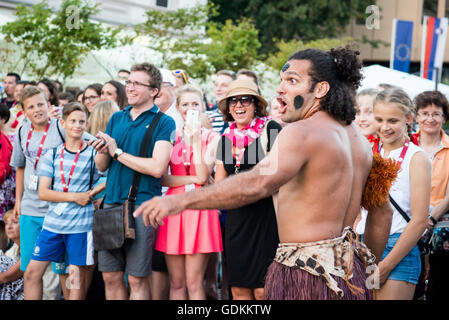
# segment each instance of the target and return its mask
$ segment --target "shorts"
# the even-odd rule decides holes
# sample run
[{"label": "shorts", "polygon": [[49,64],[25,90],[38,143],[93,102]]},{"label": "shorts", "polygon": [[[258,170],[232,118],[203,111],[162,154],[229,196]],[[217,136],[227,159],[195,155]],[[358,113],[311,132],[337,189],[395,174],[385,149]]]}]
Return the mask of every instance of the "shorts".
[{"label": "shorts", "polygon": [[[131,240],[127,239],[122,247],[118,249],[101,251],[98,252],[98,269],[102,272],[125,272],[129,275],[136,277],[146,277],[152,274],[151,272],[154,236],[154,231],[150,224],[147,228],[143,223],[142,216],[135,219],[135,239]],[[113,206],[108,204],[104,204],[104,209]]]},{"label": "shorts", "polygon": [[40,234],[36,244],[35,249],[32,255],[32,260],[43,261],[49,261],[58,262],[64,259],[66,252],[68,258],[67,262],[71,265],[80,266],[85,266],[94,265],[94,252],[92,231],[88,232],[71,234],[62,234],[56,233],[43,229]]},{"label": "shorts", "polygon": [[165,253],[157,250],[156,251],[153,247],[152,266],[152,271],[161,272],[168,272],[168,269],[166,263],[165,257]]},{"label": "shorts", "polygon": [[[418,284],[418,280],[421,272],[421,258],[419,249],[417,244],[400,262],[391,272],[388,277],[388,280],[404,281],[409,283]],[[396,233],[389,236],[386,247],[382,256],[381,260],[383,260],[390,252],[396,243],[399,238],[401,234],[400,233]]]},{"label": "shorts", "polygon": [[[33,251],[34,253],[36,243],[43,226],[44,217],[40,217],[30,216],[22,214],[19,219],[20,231],[21,262],[20,269],[24,273],[32,257]],[[52,269],[55,274],[68,274],[68,265],[66,265],[64,261],[57,263],[52,263]]]}]

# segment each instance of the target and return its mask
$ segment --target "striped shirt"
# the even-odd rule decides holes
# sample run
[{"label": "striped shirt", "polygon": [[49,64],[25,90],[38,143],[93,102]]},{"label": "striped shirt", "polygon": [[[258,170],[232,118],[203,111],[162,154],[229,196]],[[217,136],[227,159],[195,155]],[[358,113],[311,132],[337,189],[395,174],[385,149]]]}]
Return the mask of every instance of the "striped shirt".
[{"label": "striped shirt", "polygon": [[217,106],[218,105],[214,105],[211,109],[205,111],[206,115],[207,115],[212,126],[212,129],[216,132],[223,134],[224,130],[228,127],[228,123],[224,121],[223,115],[222,115]]},{"label": "striped shirt", "polygon": [[[92,230],[93,221],[94,207],[92,202],[85,206],[81,206],[75,202],[49,202],[49,208],[44,220],[43,228],[49,231],[60,234],[70,234],[88,232]],[[87,146],[81,151],[74,171],[68,187],[68,192],[85,192],[90,190],[91,176],[92,178],[92,187],[101,176],[95,166],[94,159],[96,152],[91,146]],[[56,148],[49,150],[42,159],[39,172],[39,176],[45,176],[53,179],[53,185],[52,189],[59,192],[63,192],[63,188],[60,169],[60,163],[62,144]],[[63,166],[64,177],[67,182],[69,176],[76,153],[64,149]]]}]

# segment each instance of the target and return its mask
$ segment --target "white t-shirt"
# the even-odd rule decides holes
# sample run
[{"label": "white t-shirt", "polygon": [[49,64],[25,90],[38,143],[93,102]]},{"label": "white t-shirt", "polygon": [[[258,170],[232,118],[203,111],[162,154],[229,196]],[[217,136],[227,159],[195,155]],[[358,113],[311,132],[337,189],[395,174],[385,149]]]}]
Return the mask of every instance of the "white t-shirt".
[{"label": "white t-shirt", "polygon": [[[418,152],[425,152],[425,151],[411,142],[410,141],[409,147],[403,161],[397,177],[390,190],[390,195],[407,215],[411,218],[410,199],[410,163],[414,154]],[[393,211],[392,223],[390,231],[390,235],[397,233],[402,233],[408,223],[392,205]],[[361,219],[355,231],[359,234],[364,234],[367,215],[367,210],[362,209]],[[398,161],[403,148],[403,145],[401,147],[390,152],[387,158]],[[384,151],[382,147],[380,154],[384,157]]]},{"label": "white t-shirt", "polygon": [[9,249],[5,252],[5,255],[9,257],[15,261],[17,262],[20,258],[19,247],[15,242],[14,245]]},{"label": "white t-shirt", "polygon": [[176,107],[176,102],[174,102],[165,113],[165,114],[170,116],[174,119],[176,127],[176,129],[179,129],[183,127],[184,123],[181,115]]}]

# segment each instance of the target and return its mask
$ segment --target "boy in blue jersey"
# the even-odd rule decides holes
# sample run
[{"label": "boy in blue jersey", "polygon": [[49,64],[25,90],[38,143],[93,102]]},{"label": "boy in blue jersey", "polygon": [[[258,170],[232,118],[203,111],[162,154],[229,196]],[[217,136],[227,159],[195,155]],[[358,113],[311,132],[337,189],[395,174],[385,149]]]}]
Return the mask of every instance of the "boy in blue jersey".
[{"label": "boy in blue jersey", "polygon": [[63,110],[63,118],[61,123],[66,132],[66,142],[44,154],[39,172],[39,199],[49,202],[49,208],[44,220],[43,227],[38,239],[29,264],[25,273],[25,299],[35,300],[42,298],[42,276],[50,261],[57,262],[63,260],[66,253],[68,258],[71,284],[70,293],[66,299],[73,300],[84,299],[87,291],[92,270],[89,266],[94,265],[94,253],[92,231],[94,208],[92,201],[93,197],[105,188],[105,183],[91,189],[99,177],[94,161],[96,151],[85,143],[82,138],[87,125],[87,113],[84,106],[76,102],[67,104]]}]

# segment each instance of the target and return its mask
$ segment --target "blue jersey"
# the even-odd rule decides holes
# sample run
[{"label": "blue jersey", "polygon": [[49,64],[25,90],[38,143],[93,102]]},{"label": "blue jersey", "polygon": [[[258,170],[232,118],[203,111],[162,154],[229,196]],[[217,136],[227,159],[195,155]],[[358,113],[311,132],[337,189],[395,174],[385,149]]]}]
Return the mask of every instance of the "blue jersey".
[{"label": "blue jersey", "polygon": [[[43,228],[54,233],[64,234],[68,234],[88,232],[92,230],[94,209],[94,206],[92,202],[85,206],[81,206],[75,202],[49,202],[49,208],[44,220]],[[87,146],[81,151],[75,168],[68,187],[68,192],[88,192],[99,178],[100,174],[95,166],[94,159],[96,152],[91,146]],[[63,192],[63,187],[60,168],[61,151],[64,145],[61,145],[56,148],[48,151],[42,159],[39,172],[39,176],[45,176],[53,179],[53,185],[52,189],[59,192]],[[76,153],[64,149],[63,166],[64,178],[67,183],[70,173]]]}]

